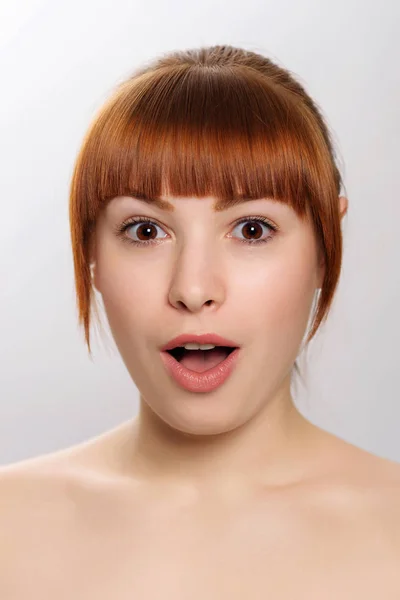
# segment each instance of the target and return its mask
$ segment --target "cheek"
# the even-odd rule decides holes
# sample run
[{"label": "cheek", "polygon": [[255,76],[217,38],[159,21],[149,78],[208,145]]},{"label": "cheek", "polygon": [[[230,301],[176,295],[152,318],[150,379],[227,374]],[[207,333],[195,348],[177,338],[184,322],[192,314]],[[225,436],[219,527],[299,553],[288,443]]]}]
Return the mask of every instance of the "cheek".
[{"label": "cheek", "polygon": [[136,262],[128,250],[127,256],[122,258],[120,253],[114,256],[110,251],[105,251],[104,255],[98,259],[98,283],[109,323],[114,335],[119,339],[131,338],[131,343],[144,330],[148,329],[149,324],[159,310],[160,300],[160,290],[163,289],[164,283],[161,279],[162,271],[157,276],[157,266],[138,257]]},{"label": "cheek", "polygon": [[243,307],[244,312],[242,318],[244,324],[252,322],[253,331],[262,330],[265,334],[274,338],[274,343],[300,343],[306,329],[315,291],[315,258],[313,252],[305,248],[300,251],[277,254],[256,262],[240,276],[239,299],[238,304]]},{"label": "cheek", "polygon": [[136,334],[142,329],[148,328],[148,323],[155,311],[155,306],[152,305],[156,300],[157,289],[148,284],[142,285],[139,279],[121,282],[114,276],[112,285],[103,287],[103,291],[102,295],[105,308],[110,325],[114,330],[118,328],[124,335]]}]

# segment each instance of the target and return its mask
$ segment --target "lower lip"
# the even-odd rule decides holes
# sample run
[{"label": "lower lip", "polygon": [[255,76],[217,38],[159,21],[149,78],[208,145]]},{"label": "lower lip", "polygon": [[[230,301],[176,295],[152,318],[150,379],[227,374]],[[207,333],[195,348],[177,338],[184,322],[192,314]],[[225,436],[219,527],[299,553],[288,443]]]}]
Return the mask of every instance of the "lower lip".
[{"label": "lower lip", "polygon": [[203,393],[213,391],[224,383],[232,373],[236,365],[240,348],[236,348],[226,359],[214,367],[202,373],[196,372],[185,367],[166,351],[161,351],[161,357],[163,362],[169,373],[180,386],[189,391]]}]

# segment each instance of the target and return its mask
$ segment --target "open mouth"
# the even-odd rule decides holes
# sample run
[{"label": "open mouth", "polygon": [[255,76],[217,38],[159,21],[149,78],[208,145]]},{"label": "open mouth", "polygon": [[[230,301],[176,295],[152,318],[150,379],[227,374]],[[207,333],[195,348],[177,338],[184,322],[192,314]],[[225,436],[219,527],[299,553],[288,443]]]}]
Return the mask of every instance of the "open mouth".
[{"label": "open mouth", "polygon": [[179,362],[182,362],[184,358],[196,358],[196,360],[213,361],[217,358],[223,360],[236,349],[234,347],[220,346],[216,346],[215,348],[208,350],[188,350],[181,346],[166,351],[170,354]]},{"label": "open mouth", "polygon": [[195,350],[188,350],[181,346],[175,348],[167,351],[171,356],[185,368],[198,373],[204,372],[223,363],[225,360],[235,349],[234,347],[220,346],[215,346],[214,348],[206,350],[199,349]]},{"label": "open mouth", "polygon": [[240,349],[239,347],[221,345],[208,349],[187,349],[182,346],[177,346],[174,348],[162,351],[162,360],[171,377],[182,387],[187,390],[193,392],[210,392],[218,388],[231,374],[237,365]]}]

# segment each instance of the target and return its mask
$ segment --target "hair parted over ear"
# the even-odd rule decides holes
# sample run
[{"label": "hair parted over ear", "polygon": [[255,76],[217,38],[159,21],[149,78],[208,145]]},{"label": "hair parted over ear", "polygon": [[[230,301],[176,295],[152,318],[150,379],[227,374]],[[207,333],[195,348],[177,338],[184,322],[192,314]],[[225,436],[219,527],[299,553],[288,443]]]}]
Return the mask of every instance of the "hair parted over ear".
[{"label": "hair parted over ear", "polygon": [[85,135],[76,159],[70,186],[69,213],[79,325],[83,325],[86,343],[90,354],[90,313],[95,301],[90,270],[90,246],[97,218],[111,198],[121,195],[132,195],[150,199],[168,195],[200,197],[215,196],[221,209],[243,199],[272,198],[291,206],[299,217],[311,221],[324,264],[324,278],[317,306],[307,339],[308,344],[328,315],[340,277],[342,256],[342,236],[338,199],[343,185],[330,133],[319,108],[292,74],[261,54],[228,45],[216,45],[166,53],[149,62],[116,86],[109,98],[96,113]]}]

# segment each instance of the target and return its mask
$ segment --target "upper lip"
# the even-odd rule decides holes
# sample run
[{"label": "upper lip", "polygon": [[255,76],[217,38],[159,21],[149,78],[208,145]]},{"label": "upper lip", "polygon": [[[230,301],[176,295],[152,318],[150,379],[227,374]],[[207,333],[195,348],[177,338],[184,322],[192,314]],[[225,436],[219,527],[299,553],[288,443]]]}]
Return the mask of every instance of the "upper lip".
[{"label": "upper lip", "polygon": [[235,348],[240,346],[237,343],[233,341],[220,336],[220,335],[213,333],[199,334],[192,334],[188,333],[186,334],[182,334],[172,339],[160,349],[164,351],[170,350],[178,346],[182,346],[188,343],[192,342],[200,344],[213,344],[217,346],[225,346]]}]

